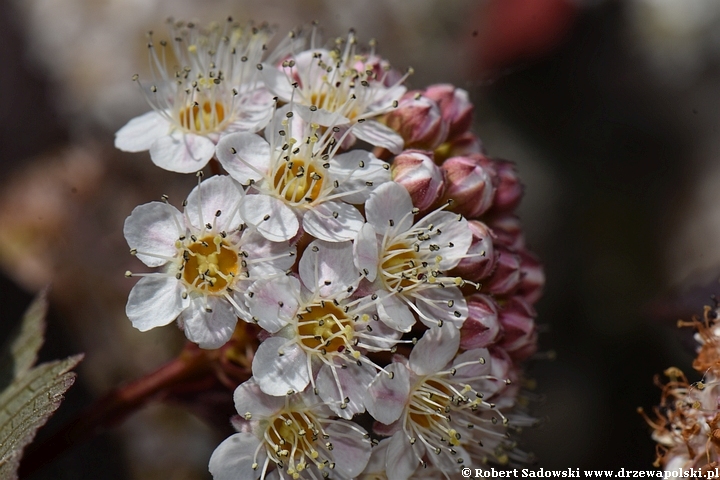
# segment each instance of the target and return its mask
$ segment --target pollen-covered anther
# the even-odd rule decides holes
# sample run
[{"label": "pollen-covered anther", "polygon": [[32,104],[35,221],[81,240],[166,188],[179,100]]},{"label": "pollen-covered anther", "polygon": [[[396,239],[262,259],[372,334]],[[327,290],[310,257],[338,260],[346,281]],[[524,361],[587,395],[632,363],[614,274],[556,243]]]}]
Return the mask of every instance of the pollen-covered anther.
[{"label": "pollen-covered anther", "polygon": [[201,238],[192,235],[190,239],[179,241],[182,252],[182,263],[180,270],[182,277],[187,286],[209,293],[219,293],[232,286],[234,280],[240,271],[241,267],[237,249],[226,241],[220,234]]}]

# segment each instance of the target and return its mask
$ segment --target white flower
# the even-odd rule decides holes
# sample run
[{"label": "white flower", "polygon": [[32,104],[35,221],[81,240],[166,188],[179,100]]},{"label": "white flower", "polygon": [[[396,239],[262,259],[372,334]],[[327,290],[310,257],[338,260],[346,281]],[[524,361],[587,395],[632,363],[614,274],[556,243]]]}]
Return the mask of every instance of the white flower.
[{"label": "white flower", "polygon": [[395,362],[386,368],[390,375],[380,371],[367,391],[365,401],[368,412],[386,427],[375,429],[392,436],[387,446],[386,471],[389,480],[407,480],[420,465],[432,465],[444,472],[447,478],[456,478],[450,473],[458,471],[463,465],[471,466],[471,460],[486,456],[502,463],[509,460],[501,451],[507,423],[505,416],[483,398],[480,386],[489,382],[505,383],[490,374],[490,366],[484,358],[490,358],[486,349],[469,350],[455,357],[459,346],[460,333],[453,325],[447,324],[442,327],[431,327],[419,341],[411,353],[407,365]]},{"label": "white flower", "polygon": [[374,282],[373,286],[381,298],[378,307],[379,318],[389,326],[404,332],[409,331],[415,322],[414,312],[425,325],[430,326],[450,322],[460,327],[468,314],[467,304],[459,288],[466,282],[461,277],[449,277],[442,273],[453,268],[466,256],[472,241],[472,234],[465,219],[456,214],[439,210],[434,210],[415,224],[413,218],[417,212],[406,189],[395,182],[388,182],[377,188],[365,204],[367,222],[360,231],[355,241],[355,263],[369,281]]},{"label": "white flower", "polygon": [[255,380],[251,378],[237,388],[234,395],[235,406],[240,416],[233,422],[239,431],[221,443],[213,453],[209,462],[209,469],[215,480],[253,480],[269,478],[318,479],[327,477],[345,479],[355,478],[362,472],[370,456],[370,441],[364,429],[348,421],[331,419],[332,412],[310,392],[279,397],[267,395],[261,391]]},{"label": "white flower", "polygon": [[243,301],[246,286],[260,276],[280,275],[294,263],[293,252],[287,243],[271,243],[255,232],[244,230],[243,221],[238,211],[244,197],[241,186],[227,176],[215,176],[199,184],[190,194],[183,213],[167,203],[153,202],[136,207],[125,222],[124,234],[132,253],[149,267],[164,267],[164,272],[127,275],[144,277],[130,291],[126,312],[135,327],[142,331],[166,325],[178,318],[188,339],[205,348],[219,348],[232,336],[239,315],[248,318]]},{"label": "white flower", "polygon": [[[344,45],[342,39],[338,39],[338,46],[332,50],[312,48],[285,59],[279,69],[267,63],[263,65],[262,76],[269,90],[285,102],[293,102],[303,120],[327,127],[342,127],[341,132],[351,127],[352,135],[373,145],[383,147],[396,154],[402,150],[404,141],[398,133],[374,119],[396,107],[406,89],[401,84],[407,75],[393,82],[388,78],[389,66],[372,52],[368,56],[357,52],[357,41],[352,31]],[[355,140],[350,139],[345,146]]]},{"label": "white flower", "polygon": [[328,243],[316,240],[308,246],[299,263],[300,280],[291,276],[255,282],[248,290],[247,304],[253,319],[263,328],[274,335],[260,344],[253,361],[252,369],[255,379],[264,392],[271,395],[284,395],[289,391],[303,391],[309,383],[338,415],[349,418],[365,409],[363,402],[364,390],[374,377],[377,367],[363,354],[368,351],[389,351],[401,335],[378,322],[370,320],[374,314],[373,302],[362,298],[352,300],[350,296],[359,277],[352,263],[352,247],[350,242]]},{"label": "white flower", "polygon": [[248,195],[242,209],[247,222],[256,226],[262,235],[271,240],[288,240],[296,236],[299,226],[296,216],[302,218],[303,230],[316,238],[332,242],[352,240],[364,223],[363,215],[351,203],[363,203],[376,186],[390,180],[389,166],[367,151],[355,150],[337,155],[337,144],[331,132],[319,133],[317,125],[288,121],[293,118],[293,112],[287,107],[278,110],[272,125],[266,131],[270,143],[257,135],[246,133],[237,133],[225,136],[218,144],[217,157],[228,173],[241,184],[252,184],[248,191],[258,194]]},{"label": "white flower", "polygon": [[[272,113],[272,97],[257,80],[257,64],[262,58],[264,46],[273,34],[267,27],[241,26],[229,20],[225,25],[213,24],[208,29],[201,29],[191,23],[170,22],[171,52],[166,52],[169,42],[161,41],[161,52],[157,52],[152,37],[149,43],[151,66],[153,70],[154,82],[146,96],[153,110],[132,120],[116,133],[115,146],[123,151],[136,152],[149,150],[152,160],[157,166],[174,172],[187,173],[201,170],[214,155],[215,145],[221,136],[234,131],[257,132],[266,125]],[[173,55],[176,59],[170,67],[166,63]]]}]

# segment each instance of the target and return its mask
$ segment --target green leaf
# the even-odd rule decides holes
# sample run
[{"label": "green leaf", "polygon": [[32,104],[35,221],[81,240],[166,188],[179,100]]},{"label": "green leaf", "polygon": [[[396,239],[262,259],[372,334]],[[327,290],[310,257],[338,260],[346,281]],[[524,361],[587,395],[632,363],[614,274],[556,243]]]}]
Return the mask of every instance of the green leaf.
[{"label": "green leaf", "polygon": [[45,363],[32,368],[44,339],[45,319],[47,308],[46,292],[42,292],[33,302],[26,312],[19,329],[6,345],[0,351],[0,388],[5,387],[0,394],[0,479],[17,480],[17,471],[24,447],[31,442],[39,428],[44,425],[59,406],[67,389],[74,383],[75,375],[71,370],[82,359],[82,355],[72,356],[66,359]]}]

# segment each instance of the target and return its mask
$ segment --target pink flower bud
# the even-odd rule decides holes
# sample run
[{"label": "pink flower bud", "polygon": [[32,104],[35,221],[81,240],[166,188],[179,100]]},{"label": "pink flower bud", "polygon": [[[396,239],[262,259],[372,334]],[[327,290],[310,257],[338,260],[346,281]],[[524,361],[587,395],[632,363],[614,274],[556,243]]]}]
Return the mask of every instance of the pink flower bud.
[{"label": "pink flower bud", "polygon": [[534,320],[536,313],[530,304],[520,297],[511,297],[499,312],[499,320],[504,330],[504,335],[499,345],[516,361],[521,361],[527,358],[536,352],[537,348],[537,333]]},{"label": "pink flower bud", "polygon": [[495,342],[498,338],[501,332],[501,327],[498,318],[497,311],[497,307],[494,300],[490,296],[478,293],[474,293],[466,298],[468,306],[468,316],[461,328],[461,341],[460,345],[463,349],[467,350],[475,348],[485,348]]},{"label": "pink flower bud", "polygon": [[427,212],[443,195],[445,188],[442,170],[434,163],[432,152],[413,150],[407,150],[395,157],[392,166],[392,175],[394,181],[404,186],[410,194],[414,206],[418,208],[421,214]]},{"label": "pink flower bud", "polygon": [[482,222],[475,220],[470,220],[468,224],[473,236],[471,245],[467,252],[468,256],[462,259],[458,265],[453,269],[452,274],[474,282],[479,281],[489,276],[494,269],[497,255],[494,249],[493,242],[493,232]]},{"label": "pink flower bud", "polygon": [[534,254],[525,249],[520,251],[521,267],[521,282],[517,293],[531,304],[537,302],[542,295],[545,282],[545,277],[544,270],[540,261]]},{"label": "pink flower bud", "polygon": [[494,217],[488,221],[488,225],[492,230],[495,240],[495,245],[501,245],[511,250],[516,251],[523,249],[525,245],[525,241],[521,223],[518,217],[514,215],[506,215],[498,217]]},{"label": "pink flower bud", "polygon": [[435,149],[434,156],[435,160],[438,164],[442,164],[447,158],[458,156],[471,156],[474,154],[483,154],[483,148],[481,142],[475,135],[470,132],[465,132],[460,135],[455,137],[451,140],[445,142]]},{"label": "pink flower bud", "polygon": [[494,171],[482,161],[484,157],[480,154],[467,157],[453,157],[445,161],[441,167],[445,173],[446,183],[446,192],[443,200],[452,199],[453,203],[451,209],[469,218],[477,218],[491,207],[495,193],[495,189],[493,183]]},{"label": "pink flower bud", "polygon": [[515,168],[515,165],[511,162],[503,160],[494,160],[494,166],[498,176],[496,193],[493,205],[493,212],[511,212],[515,210],[521,201],[524,189],[518,178]]},{"label": "pink flower bud", "polygon": [[423,94],[437,103],[440,109],[443,120],[448,124],[448,139],[452,139],[468,130],[472,122],[473,114],[473,106],[468,97],[468,93],[464,90],[455,87],[449,84],[439,84],[428,87]]},{"label": "pink flower bud", "polygon": [[499,255],[497,259],[496,268],[489,280],[483,286],[483,290],[486,290],[495,295],[506,295],[514,292],[520,283],[521,279],[520,262],[520,256],[503,248],[498,248]]},{"label": "pink flower bud", "polygon": [[434,101],[422,95],[418,92],[408,92],[401,99],[397,108],[387,114],[385,121],[388,126],[399,133],[404,139],[406,148],[411,148],[427,150],[433,150],[443,142],[447,135],[447,124],[443,121],[440,109]]}]

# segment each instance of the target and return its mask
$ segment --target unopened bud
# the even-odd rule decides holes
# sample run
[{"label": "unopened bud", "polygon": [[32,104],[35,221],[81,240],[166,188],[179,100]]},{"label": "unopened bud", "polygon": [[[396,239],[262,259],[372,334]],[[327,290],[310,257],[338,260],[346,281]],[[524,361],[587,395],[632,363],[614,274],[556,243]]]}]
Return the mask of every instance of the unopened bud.
[{"label": "unopened bud", "polygon": [[413,205],[418,208],[420,214],[425,213],[437,202],[441,199],[445,189],[445,184],[442,171],[433,160],[432,153],[418,150],[409,150],[402,153],[395,158],[392,165],[392,175],[394,181],[404,186],[411,196]]},{"label": "unopened bud", "polygon": [[385,119],[386,124],[401,135],[404,139],[406,148],[433,150],[445,141],[447,134],[447,126],[443,120],[438,106],[434,101],[415,92],[407,92],[400,101],[399,106],[388,114]]},{"label": "unopened bud", "polygon": [[441,167],[445,174],[446,184],[445,199],[454,199],[452,210],[463,215],[468,218],[477,218],[491,207],[495,193],[495,189],[493,183],[494,171],[482,162],[484,158],[481,154],[467,157],[453,157],[444,162]]},{"label": "unopened bud", "polygon": [[484,348],[494,343],[498,338],[501,332],[501,326],[498,317],[496,302],[490,296],[478,293],[466,297],[468,308],[468,316],[461,328],[461,341],[460,345],[463,349],[468,350],[476,348]]},{"label": "unopened bud", "polygon": [[503,160],[494,160],[494,168],[497,173],[497,185],[495,198],[493,204],[493,212],[511,212],[515,210],[520,203],[523,193],[523,186],[520,182],[515,169],[515,165],[511,162]]},{"label": "unopened bud", "polygon": [[472,233],[472,242],[467,254],[451,272],[452,275],[461,277],[469,281],[477,282],[489,276],[494,269],[497,255],[493,245],[493,233],[491,229],[482,222],[475,220],[469,220],[468,225]]},{"label": "unopened bud", "polygon": [[443,120],[448,126],[448,130],[447,137],[450,141],[459,135],[466,132],[470,127],[473,117],[473,106],[469,99],[467,91],[457,88],[450,84],[437,84],[429,87],[425,90],[424,95],[436,102],[441,112],[441,116]]},{"label": "unopened bud", "polygon": [[524,360],[536,352],[537,348],[537,333],[534,319],[536,313],[530,304],[520,297],[511,297],[499,312],[499,321],[504,331],[504,334],[499,344],[510,356],[514,360],[517,362]]},{"label": "unopened bud", "polygon": [[484,282],[484,287],[487,286],[487,290],[491,293],[497,295],[507,295],[513,293],[520,283],[521,278],[520,263],[520,256],[503,248],[498,248],[498,254],[495,270],[488,281]]},{"label": "unopened bud", "polygon": [[524,249],[520,251],[520,261],[521,279],[517,294],[521,296],[528,302],[533,304],[538,301],[542,294],[545,283],[545,276],[543,267],[538,258],[528,250]]}]

